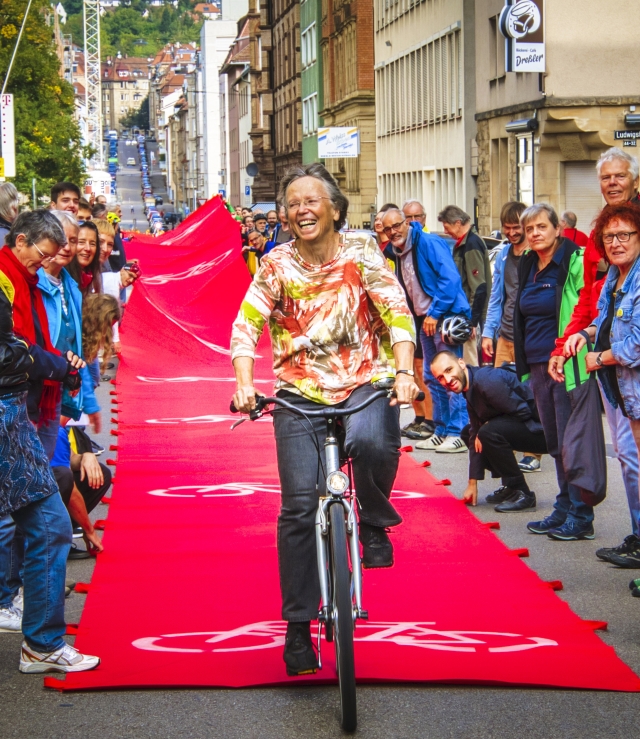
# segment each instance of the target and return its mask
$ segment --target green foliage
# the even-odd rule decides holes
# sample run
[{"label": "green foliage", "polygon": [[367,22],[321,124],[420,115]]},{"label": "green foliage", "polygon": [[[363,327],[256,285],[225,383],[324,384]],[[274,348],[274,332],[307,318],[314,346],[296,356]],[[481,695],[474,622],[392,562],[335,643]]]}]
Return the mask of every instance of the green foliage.
[{"label": "green foliage", "polygon": [[[36,178],[38,195],[45,195],[54,183],[61,180],[71,180],[81,185],[84,178],[83,152],[79,127],[74,118],[74,89],[59,76],[60,65],[52,40],[52,30],[46,21],[46,14],[51,12],[50,0],[33,0],[29,15],[7,87],[7,92],[14,95],[17,176],[12,181],[23,194],[31,193],[31,179]],[[0,79],[4,80],[27,4],[22,0],[1,0],[0,5]]]},{"label": "green foliage", "polygon": [[150,128],[149,103],[149,98],[148,96],[143,100],[139,109],[134,111],[130,111],[127,115],[121,118],[120,122],[123,127],[130,128],[137,127],[146,130]]},{"label": "green foliage", "polygon": [[[195,22],[192,16],[192,9],[195,3],[188,0],[180,0],[177,9],[170,2],[162,7],[152,7],[144,0],[123,0],[122,5],[116,8],[108,9],[101,18],[101,48],[102,58],[113,57],[119,52],[126,56],[152,56],[166,44],[172,42],[186,43],[199,40],[201,22]],[[69,15],[64,33],[71,34],[74,42],[81,46],[84,46],[82,7],[81,0],[64,0],[63,4]]]}]

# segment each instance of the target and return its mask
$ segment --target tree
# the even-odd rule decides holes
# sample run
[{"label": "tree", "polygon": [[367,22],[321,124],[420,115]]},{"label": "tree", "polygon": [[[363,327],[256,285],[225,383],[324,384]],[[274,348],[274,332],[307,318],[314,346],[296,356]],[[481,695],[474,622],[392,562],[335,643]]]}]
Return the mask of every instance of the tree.
[{"label": "tree", "polygon": [[[6,91],[14,95],[17,174],[13,182],[22,193],[31,193],[31,178],[36,178],[38,194],[44,195],[56,181],[69,180],[81,185],[85,175],[83,159],[87,152],[82,145],[80,130],[74,116],[74,91],[72,86],[60,77],[60,61],[56,55],[50,27],[45,18],[53,11],[48,0],[33,0],[29,15],[8,83]],[[0,4],[0,79],[4,80],[26,7],[24,0],[3,0]]]},{"label": "tree", "polygon": [[141,107],[137,110],[131,111],[120,120],[121,126],[128,128],[137,127],[146,130],[150,128],[149,103],[149,95],[142,102]]}]

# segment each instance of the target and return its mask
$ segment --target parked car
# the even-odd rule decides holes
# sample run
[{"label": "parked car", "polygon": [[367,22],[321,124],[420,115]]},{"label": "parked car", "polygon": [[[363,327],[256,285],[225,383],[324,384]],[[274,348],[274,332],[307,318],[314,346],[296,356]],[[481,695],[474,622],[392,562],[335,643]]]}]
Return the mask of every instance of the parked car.
[{"label": "parked car", "polygon": [[133,157],[129,157],[127,160],[127,166],[135,166],[136,162],[135,158]]}]

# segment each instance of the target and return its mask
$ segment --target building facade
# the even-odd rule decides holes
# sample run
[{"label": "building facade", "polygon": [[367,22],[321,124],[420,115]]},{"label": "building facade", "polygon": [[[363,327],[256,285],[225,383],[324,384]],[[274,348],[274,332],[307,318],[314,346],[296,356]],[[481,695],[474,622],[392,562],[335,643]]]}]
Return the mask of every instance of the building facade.
[{"label": "building facade", "polygon": [[386,202],[394,202],[401,206],[406,199],[419,199],[425,207],[428,228],[438,231],[437,213],[448,204],[455,204],[473,215],[475,188],[473,161],[475,133],[475,57],[474,0],[375,0],[376,142],[378,206]]},{"label": "building facade", "polygon": [[355,228],[368,227],[372,224],[376,206],[376,143],[375,120],[373,3],[369,0],[323,0],[321,10],[322,36],[321,40],[324,106],[319,111],[326,127],[358,127],[360,139],[360,156],[352,158],[327,159],[325,164],[335,177],[350,201],[348,220],[349,226]]},{"label": "building facade", "polygon": [[298,0],[272,0],[272,48],[275,145],[275,174],[277,182],[281,180],[288,168],[302,162],[302,121],[300,65],[300,5]]},{"label": "building facade", "polygon": [[[481,234],[499,227],[500,206],[507,200],[548,201],[559,210],[570,209],[578,215],[578,227],[588,232],[593,219],[603,204],[594,166],[599,155],[609,147],[623,144],[616,137],[616,131],[632,131],[627,116],[640,111],[640,80],[635,72],[640,62],[640,49],[632,35],[620,31],[626,28],[635,28],[640,21],[640,6],[632,0],[625,0],[604,6],[597,0],[546,0],[544,7],[545,19],[546,73],[505,72],[505,40],[500,33],[498,19],[504,5],[503,0],[476,0],[476,82],[477,92],[478,216]],[[629,148],[634,155],[637,148]]]},{"label": "building facade", "polygon": [[317,134],[319,126],[323,126],[323,119],[318,115],[324,104],[321,46],[322,14],[322,0],[300,0],[300,51],[301,73],[302,141],[302,160],[305,164],[318,161],[318,153]]},{"label": "building facade", "polygon": [[102,62],[102,97],[103,119],[106,127],[119,132],[122,128],[121,119],[132,111],[138,110],[149,93],[149,85],[148,62],[147,58],[125,57],[119,55]]},{"label": "building facade", "polygon": [[251,193],[252,202],[274,202],[277,195],[277,185],[275,165],[275,149],[274,100],[272,82],[272,0],[249,0],[249,11],[247,17],[249,22],[250,52],[250,63],[249,74],[251,89],[251,125],[250,136],[253,162],[257,168]]}]

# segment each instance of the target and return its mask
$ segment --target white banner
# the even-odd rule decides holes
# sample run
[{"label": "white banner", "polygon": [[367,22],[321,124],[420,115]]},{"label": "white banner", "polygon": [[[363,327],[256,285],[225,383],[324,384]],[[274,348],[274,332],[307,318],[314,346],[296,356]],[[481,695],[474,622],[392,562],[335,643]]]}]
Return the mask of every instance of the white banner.
[{"label": "white banner", "polygon": [[508,0],[501,13],[499,25],[501,32],[506,37],[506,72],[521,72],[542,73],[546,72],[546,57],[544,27],[544,0]]},{"label": "white banner", "polygon": [[3,94],[0,99],[0,133],[1,157],[4,161],[4,177],[16,177],[15,147],[14,114],[13,94]]},{"label": "white banner", "polygon": [[342,127],[334,127],[332,128],[319,128],[318,133],[318,154],[319,158],[356,158],[360,153],[360,145],[359,132],[358,128]]}]

